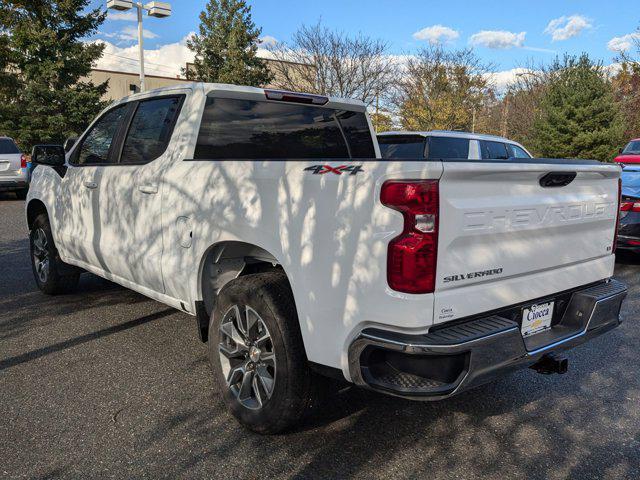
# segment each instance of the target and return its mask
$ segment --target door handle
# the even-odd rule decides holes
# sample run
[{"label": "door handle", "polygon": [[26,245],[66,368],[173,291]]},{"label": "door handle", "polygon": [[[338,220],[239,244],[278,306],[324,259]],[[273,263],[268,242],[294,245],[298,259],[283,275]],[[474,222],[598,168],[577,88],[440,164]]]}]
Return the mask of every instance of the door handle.
[{"label": "door handle", "polygon": [[91,189],[96,189],[97,187],[97,183],[88,181],[84,181],[83,184],[86,188]]},{"label": "door handle", "polygon": [[138,190],[143,193],[148,194],[157,194],[158,192],[158,188],[157,184],[144,184],[138,186]]}]

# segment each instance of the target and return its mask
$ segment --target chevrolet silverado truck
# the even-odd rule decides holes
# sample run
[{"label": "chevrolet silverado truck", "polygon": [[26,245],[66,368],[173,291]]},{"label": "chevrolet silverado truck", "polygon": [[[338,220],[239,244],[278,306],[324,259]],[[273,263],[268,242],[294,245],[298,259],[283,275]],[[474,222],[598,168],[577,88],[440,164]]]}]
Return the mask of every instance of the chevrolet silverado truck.
[{"label": "chevrolet silverado truck", "polygon": [[521,366],[547,373],[565,371],[567,362],[558,353],[616,327],[627,287],[612,278],[619,203],[620,166],[592,161],[533,159],[383,159],[365,107],[361,102],[306,94],[215,84],[189,84],[132,95],[108,107],[67,151],[57,144],[34,147],[35,169],[25,208],[36,285],[49,295],[76,289],[82,271],[93,273],[194,316],[200,338],[207,343],[214,378],[232,414],[245,426],[262,433],[280,432],[294,425],[306,412],[321,375],[339,378],[369,389],[418,400],[443,400]]}]

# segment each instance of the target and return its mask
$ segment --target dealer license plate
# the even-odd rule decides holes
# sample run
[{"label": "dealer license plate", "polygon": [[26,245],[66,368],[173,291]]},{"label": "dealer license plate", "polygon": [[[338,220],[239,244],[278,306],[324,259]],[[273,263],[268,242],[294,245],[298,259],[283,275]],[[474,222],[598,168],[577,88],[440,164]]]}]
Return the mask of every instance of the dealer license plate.
[{"label": "dealer license plate", "polygon": [[523,309],[522,317],[521,330],[522,336],[526,337],[537,334],[550,329],[553,315],[554,301],[550,302],[535,304]]}]

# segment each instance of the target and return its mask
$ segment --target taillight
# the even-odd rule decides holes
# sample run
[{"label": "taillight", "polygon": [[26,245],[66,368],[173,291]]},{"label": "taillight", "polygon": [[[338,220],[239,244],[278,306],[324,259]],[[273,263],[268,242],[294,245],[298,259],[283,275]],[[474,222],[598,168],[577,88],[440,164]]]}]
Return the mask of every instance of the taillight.
[{"label": "taillight", "polygon": [[438,231],[439,191],[437,180],[388,180],[381,187],[381,201],[383,205],[401,212],[404,218],[404,225],[402,233],[390,241],[388,246],[387,267],[387,280],[390,287],[394,290],[406,293],[419,294],[434,292],[435,287]]},{"label": "taillight", "polygon": [[620,205],[620,211],[625,212],[640,212],[640,202],[622,201]]},{"label": "taillight", "polygon": [[27,159],[26,155],[22,154],[21,157],[21,168],[23,169],[27,168]]},{"label": "taillight", "polygon": [[620,216],[620,212],[623,205],[621,200],[622,196],[622,181],[620,177],[618,180],[618,207],[616,211],[616,221],[615,225],[614,238],[612,248],[612,253],[615,253],[617,246],[618,232],[619,228]]}]

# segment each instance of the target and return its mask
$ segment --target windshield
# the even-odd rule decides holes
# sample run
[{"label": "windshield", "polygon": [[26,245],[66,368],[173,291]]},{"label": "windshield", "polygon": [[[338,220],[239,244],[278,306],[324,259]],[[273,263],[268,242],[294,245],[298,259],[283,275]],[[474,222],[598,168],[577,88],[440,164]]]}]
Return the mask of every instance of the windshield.
[{"label": "windshield", "polygon": [[640,141],[630,141],[626,146],[622,152],[622,154],[640,154]]},{"label": "windshield", "polygon": [[14,142],[10,139],[0,139],[0,154],[17,154],[21,153],[20,151]]},{"label": "windshield", "polygon": [[378,141],[382,156],[385,159],[417,159],[424,158],[425,138],[421,136],[411,136],[407,135],[397,136],[388,136],[378,136]]}]

